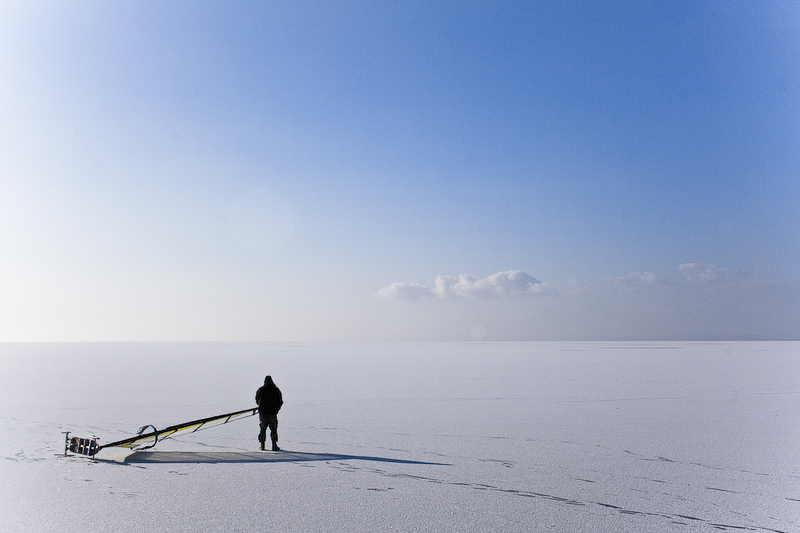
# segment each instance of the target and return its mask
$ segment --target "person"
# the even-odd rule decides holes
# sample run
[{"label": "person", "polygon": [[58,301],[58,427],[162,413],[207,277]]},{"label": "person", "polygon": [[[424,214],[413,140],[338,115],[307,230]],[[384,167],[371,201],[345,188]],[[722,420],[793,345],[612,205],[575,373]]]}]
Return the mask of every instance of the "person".
[{"label": "person", "polygon": [[266,431],[269,427],[272,443],[272,451],[279,451],[280,449],[277,444],[278,440],[278,435],[277,431],[278,423],[277,414],[283,404],[282,394],[280,390],[273,381],[271,376],[267,375],[264,382],[264,385],[257,390],[255,399],[259,407],[260,429],[258,439],[260,443],[260,449],[265,451]]}]

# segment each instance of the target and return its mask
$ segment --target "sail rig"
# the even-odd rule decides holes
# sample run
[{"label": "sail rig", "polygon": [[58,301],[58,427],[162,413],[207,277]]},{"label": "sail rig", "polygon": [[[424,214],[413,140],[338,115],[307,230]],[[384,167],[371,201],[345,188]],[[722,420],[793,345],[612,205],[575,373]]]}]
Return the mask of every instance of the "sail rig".
[{"label": "sail rig", "polygon": [[177,434],[187,434],[255,415],[258,411],[258,407],[200,419],[175,425],[159,430],[151,425],[144,426],[139,429],[136,436],[99,446],[97,437],[88,438],[70,437],[69,432],[65,432],[65,455],[72,452],[92,457],[102,449],[114,447],[122,447],[137,451],[153,448],[157,443],[167,439]]}]

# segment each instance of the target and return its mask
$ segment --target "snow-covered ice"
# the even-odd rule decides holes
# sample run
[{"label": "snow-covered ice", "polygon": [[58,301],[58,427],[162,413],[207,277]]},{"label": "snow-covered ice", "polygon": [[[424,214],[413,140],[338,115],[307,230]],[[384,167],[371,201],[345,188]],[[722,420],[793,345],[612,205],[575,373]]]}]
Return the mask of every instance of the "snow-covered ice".
[{"label": "snow-covered ice", "polygon": [[[0,355],[0,531],[50,531],[75,528],[84,531],[459,531],[592,531],[613,532],[704,531],[800,531],[800,342],[655,342],[518,343],[230,344],[2,344]],[[161,427],[254,406],[254,393],[266,374],[272,374],[286,401],[278,419],[282,452],[258,452],[256,417],[165,441],[147,452],[102,451],[96,462],[84,457],[63,457],[63,431],[97,436],[101,443],[128,437],[145,423]]]}]

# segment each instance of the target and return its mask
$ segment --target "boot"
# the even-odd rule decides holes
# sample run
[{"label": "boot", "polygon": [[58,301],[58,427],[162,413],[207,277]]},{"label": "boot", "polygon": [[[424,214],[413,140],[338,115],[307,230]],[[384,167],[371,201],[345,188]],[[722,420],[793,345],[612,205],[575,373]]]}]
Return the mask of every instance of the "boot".
[{"label": "boot", "polygon": [[272,443],[272,451],[280,451],[280,448],[278,446],[276,441]]},{"label": "boot", "polygon": [[265,444],[266,443],[262,442],[260,444],[260,450],[264,451],[265,449]]}]

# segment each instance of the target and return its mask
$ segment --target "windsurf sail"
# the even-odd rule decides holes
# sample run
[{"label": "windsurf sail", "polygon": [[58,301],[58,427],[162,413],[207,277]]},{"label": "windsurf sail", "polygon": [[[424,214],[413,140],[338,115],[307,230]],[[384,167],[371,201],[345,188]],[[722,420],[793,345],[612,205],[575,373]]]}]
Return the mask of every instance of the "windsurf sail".
[{"label": "windsurf sail", "polygon": [[157,443],[167,439],[177,434],[187,434],[255,415],[258,411],[258,407],[200,419],[175,425],[159,430],[151,425],[141,427],[136,436],[107,444],[99,445],[96,438],[90,439],[81,439],[74,437],[70,439],[68,433],[66,438],[65,455],[67,450],[77,453],[92,456],[104,448],[117,447],[123,447],[136,451],[148,449],[154,447]]}]

